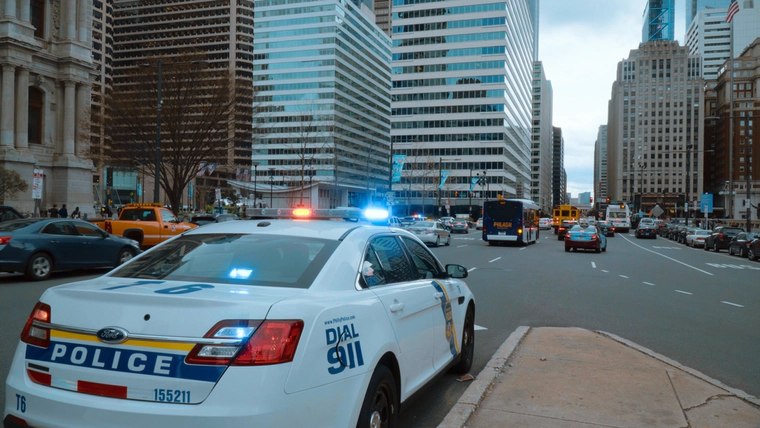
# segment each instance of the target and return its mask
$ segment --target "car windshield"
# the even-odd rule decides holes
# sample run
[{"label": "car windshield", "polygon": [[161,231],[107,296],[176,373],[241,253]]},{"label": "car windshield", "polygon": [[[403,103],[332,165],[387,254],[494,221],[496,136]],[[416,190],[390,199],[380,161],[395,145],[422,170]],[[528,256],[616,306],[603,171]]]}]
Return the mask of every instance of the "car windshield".
[{"label": "car windshield", "polygon": [[696,232],[695,230],[695,235],[702,236],[707,236],[711,235],[711,232],[708,230],[697,230]]},{"label": "car windshield", "polygon": [[193,234],[183,236],[153,250],[113,273],[113,277],[221,283],[299,288],[308,288],[337,246],[337,241],[299,237],[255,234]]},{"label": "car windshield", "polygon": [[412,225],[415,227],[426,227],[431,228],[435,227],[435,223],[433,222],[416,222]]}]

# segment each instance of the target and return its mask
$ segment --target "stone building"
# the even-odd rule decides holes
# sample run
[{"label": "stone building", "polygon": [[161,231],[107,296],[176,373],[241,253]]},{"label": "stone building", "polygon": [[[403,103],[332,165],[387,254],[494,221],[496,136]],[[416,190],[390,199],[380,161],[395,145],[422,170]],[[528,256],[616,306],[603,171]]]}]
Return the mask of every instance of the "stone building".
[{"label": "stone building", "polygon": [[[89,158],[89,118],[92,71],[91,38],[92,1],[82,0],[0,0],[0,63],[2,67],[0,115],[0,166],[18,172],[29,184],[29,190],[0,202],[13,206],[23,213],[34,213],[56,204],[66,203],[72,209],[77,205],[84,214],[94,215],[92,191],[93,164]],[[34,192],[33,180],[35,168],[43,173],[38,192]]]}]

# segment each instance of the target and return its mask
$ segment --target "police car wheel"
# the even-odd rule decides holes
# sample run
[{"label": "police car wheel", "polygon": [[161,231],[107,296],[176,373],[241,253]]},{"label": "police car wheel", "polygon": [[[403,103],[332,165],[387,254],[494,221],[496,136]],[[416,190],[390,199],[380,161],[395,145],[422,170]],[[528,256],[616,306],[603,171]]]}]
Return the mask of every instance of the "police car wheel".
[{"label": "police car wheel", "polygon": [[46,253],[36,253],[31,256],[27,269],[26,276],[29,280],[39,281],[47,279],[52,272],[53,264],[52,260]]},{"label": "police car wheel", "polygon": [[448,246],[450,246],[451,242],[451,236],[449,236],[447,240],[445,245]]},{"label": "police car wheel", "polygon": [[399,398],[395,380],[391,371],[385,365],[378,365],[374,371],[366,394],[361,408],[361,412],[357,424],[357,428],[387,428],[397,426],[399,406]]},{"label": "police car wheel", "polygon": [[470,306],[467,311],[464,322],[462,337],[461,351],[458,363],[452,367],[452,371],[456,373],[463,374],[468,373],[471,369],[474,357],[474,310],[473,306]]},{"label": "police car wheel", "polygon": [[125,248],[120,250],[117,259],[117,265],[121,265],[129,260],[134,257],[134,252],[127,248]]}]

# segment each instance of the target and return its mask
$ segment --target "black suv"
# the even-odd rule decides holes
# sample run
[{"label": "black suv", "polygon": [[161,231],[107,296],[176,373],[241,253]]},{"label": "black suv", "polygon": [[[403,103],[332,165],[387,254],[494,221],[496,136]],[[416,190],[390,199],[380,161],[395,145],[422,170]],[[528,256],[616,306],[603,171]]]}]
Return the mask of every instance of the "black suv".
[{"label": "black suv", "polygon": [[716,252],[718,252],[722,249],[728,249],[730,243],[734,236],[740,233],[744,232],[744,228],[724,226],[718,226],[713,231],[711,235],[706,238],[704,247],[705,251],[709,251],[711,249]]}]

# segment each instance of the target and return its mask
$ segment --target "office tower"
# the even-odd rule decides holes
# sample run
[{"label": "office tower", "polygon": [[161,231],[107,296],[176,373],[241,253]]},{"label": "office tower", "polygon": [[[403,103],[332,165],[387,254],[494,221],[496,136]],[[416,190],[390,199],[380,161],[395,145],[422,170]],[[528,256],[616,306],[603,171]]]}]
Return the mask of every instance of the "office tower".
[{"label": "office tower", "polygon": [[[469,2],[411,2],[393,7],[393,121],[392,138],[394,154],[405,155],[406,161],[401,182],[393,184],[397,199],[411,210],[443,215],[446,202],[451,206],[450,214],[468,213],[472,205],[479,206],[484,198],[494,199],[498,195],[530,199],[531,117],[533,54],[533,30],[529,8],[525,1],[490,1],[474,0]],[[485,174],[484,186],[472,185],[473,180]],[[471,189],[478,194],[473,199]]]},{"label": "office tower", "polygon": [[11,197],[7,195],[2,203],[13,206],[22,213],[34,216],[52,205],[65,203],[72,207],[79,205],[84,214],[93,215],[92,202],[93,162],[89,159],[90,145],[87,127],[93,69],[91,20],[92,16],[92,1],[47,2],[35,0],[2,1],[3,18],[0,23],[0,48],[2,63],[2,101],[0,105],[0,166],[18,173],[28,184],[28,190]]},{"label": "office tower", "polygon": [[674,40],[674,33],[675,19],[674,6],[675,0],[648,0],[643,14],[642,42],[661,40]]},{"label": "office tower", "polygon": [[391,40],[377,26],[370,5],[365,2],[330,0],[312,8],[313,2],[304,0],[301,7],[295,7],[297,1],[287,3],[271,0],[257,0],[256,4],[254,77],[256,93],[255,102],[261,113],[254,117],[255,132],[253,162],[257,164],[259,192],[270,193],[270,202],[275,206],[310,205],[314,207],[365,206],[382,193],[384,202],[390,179],[390,85]]},{"label": "office tower", "polygon": [[539,58],[539,12],[540,0],[527,0],[528,5],[530,13],[531,20],[533,28],[533,60],[538,62]]},{"label": "office tower", "polygon": [[[153,63],[160,58],[170,64],[171,59],[183,54],[199,55],[205,63],[205,69],[199,75],[216,76],[220,71],[230,75],[230,86],[234,88],[235,106],[234,114],[229,123],[228,140],[224,143],[227,147],[219,147],[218,157],[206,160],[216,167],[207,169],[208,175],[196,179],[196,199],[192,205],[204,206],[214,200],[213,189],[227,186],[227,181],[235,179],[239,169],[251,170],[251,118],[253,114],[253,85],[252,76],[253,46],[253,1],[239,0],[232,2],[177,0],[156,0],[148,3],[136,0],[115,0],[113,17],[114,23],[114,88],[129,88],[133,83],[125,77],[134,68]],[[144,177],[143,189],[153,189],[152,177]],[[164,79],[171,79],[171,68],[168,64],[163,72]],[[145,200],[153,200],[152,192],[145,195]],[[204,194],[211,197],[205,200],[198,200]],[[134,177],[138,176],[138,170],[133,170]]]},{"label": "office tower", "polygon": [[[92,30],[92,58],[96,73],[92,83],[91,103],[90,154],[95,170],[93,184],[93,196],[95,205],[102,205],[107,196],[104,190],[107,167],[110,162],[111,133],[106,131],[104,124],[106,120],[110,115],[110,110],[106,101],[113,91],[113,48],[114,44],[113,13],[113,0],[93,1]],[[137,193],[135,187],[130,190]]]},{"label": "office tower", "polygon": [[[733,95],[734,109],[730,108],[730,93],[728,89],[731,85],[730,69],[727,64],[721,68],[721,73],[713,84],[708,86],[705,97],[705,116],[704,129],[707,150],[715,150],[707,153],[707,160],[708,169],[705,174],[705,191],[713,194],[714,213],[718,218],[746,219],[748,191],[754,208],[760,205],[760,156],[756,155],[760,152],[760,96],[758,90],[760,79],[760,38],[758,38],[734,59]],[[750,211],[752,220],[758,220],[758,210],[754,209]],[[733,116],[733,128],[730,124]],[[744,226],[744,222],[740,222],[739,226]],[[729,201],[731,193],[734,197]],[[733,192],[728,191],[733,186]]]},{"label": "office tower", "polygon": [[564,139],[562,135],[562,129],[559,127],[553,127],[553,142],[552,165],[552,180],[553,206],[564,204],[570,199],[566,191],[567,183],[567,175],[564,166]]},{"label": "office tower", "polygon": [[680,210],[677,214],[683,215],[683,202],[697,200],[703,189],[704,130],[702,126],[704,97],[700,58],[689,54],[688,48],[680,46],[677,41],[655,41],[642,44],[638,49],[631,50],[628,57],[618,63],[616,80],[613,84],[608,114],[608,196],[613,200],[634,203],[637,208],[647,212],[656,204],[665,209]]},{"label": "office tower", "polygon": [[578,204],[582,205],[581,209],[587,209],[588,207],[591,203],[591,192],[580,192],[577,199],[578,200]]},{"label": "office tower", "polygon": [[532,115],[533,124],[532,129],[531,154],[531,199],[538,204],[541,210],[548,213],[552,208],[552,159],[553,137],[552,128],[553,96],[551,82],[546,79],[542,63],[536,60],[533,66],[533,92]]},{"label": "office tower", "polygon": [[385,33],[389,36],[391,35],[391,28],[393,5],[393,0],[374,0],[374,7],[375,21],[378,27]]},{"label": "office tower", "polygon": [[600,202],[605,201],[608,195],[607,188],[608,175],[607,168],[607,125],[600,125],[595,143],[594,154],[594,193],[595,201]]},{"label": "office tower", "polygon": [[726,8],[706,8],[696,12],[686,33],[686,44],[691,55],[702,57],[702,75],[705,80],[713,80],[717,78],[718,70],[730,56],[730,24],[725,22]]},{"label": "office tower", "polygon": [[703,10],[718,9],[723,9],[725,14],[725,10],[728,6],[731,0],[684,0],[685,6],[685,28],[689,28],[697,13]]}]

